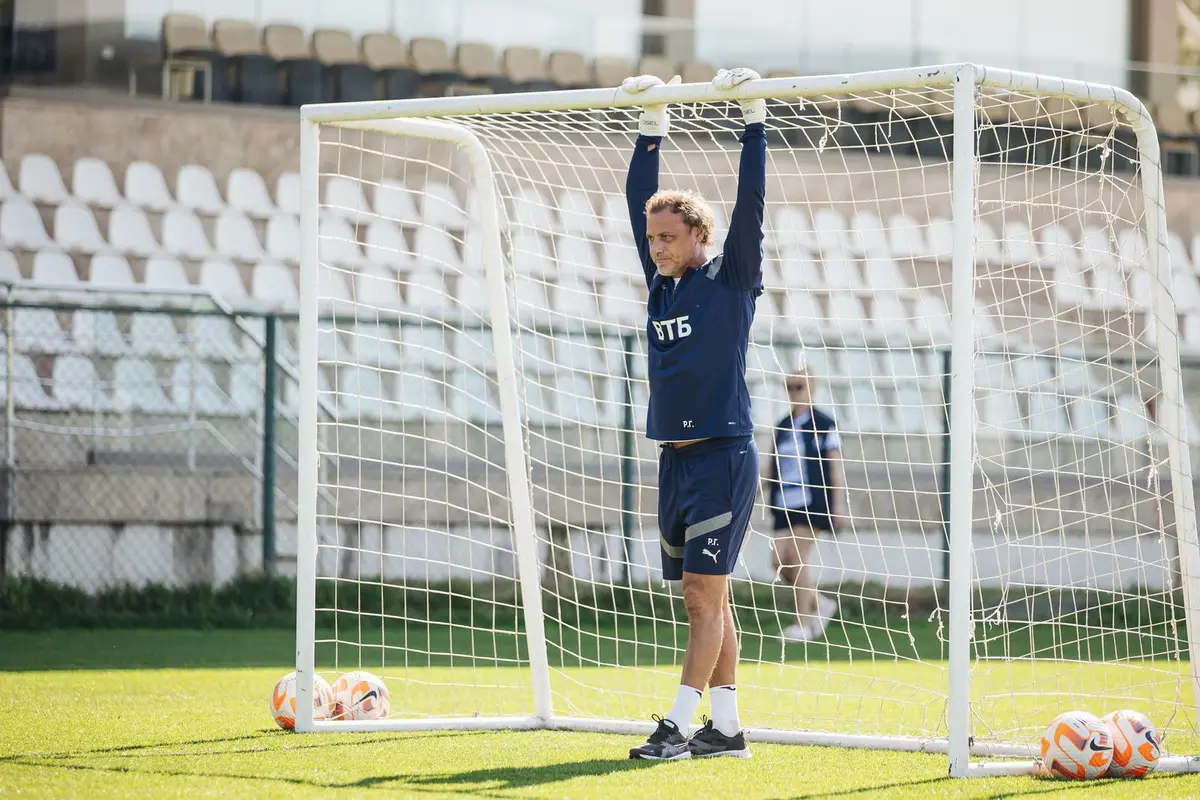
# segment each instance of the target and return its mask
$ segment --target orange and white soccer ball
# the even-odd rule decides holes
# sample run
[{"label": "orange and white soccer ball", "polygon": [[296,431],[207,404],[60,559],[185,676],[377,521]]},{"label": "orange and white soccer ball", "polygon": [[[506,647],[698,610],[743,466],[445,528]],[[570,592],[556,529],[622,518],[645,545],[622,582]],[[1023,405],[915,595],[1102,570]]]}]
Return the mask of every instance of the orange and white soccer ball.
[{"label": "orange and white soccer ball", "polygon": [[[277,682],[272,692],[270,704],[272,717],[279,726],[287,730],[294,730],[296,709],[296,672],[290,672]],[[318,675],[313,676],[313,701],[314,719],[328,719],[333,710],[333,692],[327,681]]]},{"label": "orange and white soccer ball", "polygon": [[1149,718],[1139,712],[1131,710],[1120,710],[1109,713],[1101,719],[1109,729],[1113,752],[1111,763],[1106,773],[1108,777],[1142,777],[1155,769],[1161,755],[1161,746],[1159,736]]},{"label": "orange and white soccer ball", "polygon": [[386,685],[378,676],[366,671],[354,671],[342,675],[333,684],[334,705],[332,718],[346,720],[376,720],[386,718],[390,713],[390,695]]},{"label": "orange and white soccer ball", "polygon": [[1086,712],[1074,711],[1061,714],[1053,720],[1042,736],[1040,746],[1043,764],[1051,776],[1076,780],[1090,779],[1104,775],[1110,765],[1113,753],[1108,726],[1095,716]]}]

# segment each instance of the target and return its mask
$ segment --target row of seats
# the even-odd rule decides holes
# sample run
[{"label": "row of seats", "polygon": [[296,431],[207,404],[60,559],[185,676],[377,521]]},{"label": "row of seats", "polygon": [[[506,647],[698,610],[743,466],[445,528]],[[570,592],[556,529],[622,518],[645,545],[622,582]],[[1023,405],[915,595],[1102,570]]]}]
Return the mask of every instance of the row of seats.
[{"label": "row of seats", "polygon": [[[647,56],[637,63],[621,57],[598,57],[589,64],[581,53],[561,50],[545,56],[536,48],[524,46],[507,47],[500,55],[486,42],[460,42],[452,50],[446,41],[433,37],[417,37],[407,44],[391,33],[367,33],[357,43],[347,30],[327,28],[315,30],[310,40],[298,25],[268,24],[260,31],[248,20],[218,19],[210,30],[202,17],[174,12],[164,17],[162,38],[166,60],[204,62],[211,73],[212,100],[291,105],[327,101],[355,101],[437,94],[459,87],[470,92],[531,91],[617,85],[630,74],[651,73],[667,79],[679,69],[687,82],[711,81],[716,69],[702,61],[678,65],[663,57]],[[203,93],[200,75],[181,94],[199,97]]]}]

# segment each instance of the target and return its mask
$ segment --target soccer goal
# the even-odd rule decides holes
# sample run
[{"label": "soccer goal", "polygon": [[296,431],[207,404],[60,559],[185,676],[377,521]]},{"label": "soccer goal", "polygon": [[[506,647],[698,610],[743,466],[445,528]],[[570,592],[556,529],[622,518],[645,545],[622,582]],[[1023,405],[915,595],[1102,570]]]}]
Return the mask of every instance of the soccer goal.
[{"label": "soccer goal", "polygon": [[[1133,708],[1148,714],[1166,740],[1161,769],[1189,769],[1198,753],[1195,629],[1197,546],[1188,433],[1156,131],[1142,104],[1125,90],[966,64],[847,75],[762,79],[722,94],[706,83],[652,88],[640,101],[672,103],[672,133],[663,148],[662,186],[697,189],[714,205],[720,229],[735,197],[740,97],[769,101],[765,292],[759,300],[747,366],[760,449],[770,453],[774,426],[788,413],[785,380],[801,361],[842,433],[848,519],[834,535],[820,538],[806,569],[839,610],[819,642],[788,643],[780,631],[796,619],[791,588],[777,579],[767,516],[756,517],[731,588],[741,638],[740,707],[751,740],[947,752],[951,776],[1033,771],[1040,731],[1061,711]],[[645,439],[645,294],[622,192],[639,110],[617,89],[315,105],[302,109],[302,148],[297,729],[304,731],[543,728],[646,734],[675,692],[687,629],[678,587],[660,581],[656,513],[657,449]],[[391,689],[391,717],[362,723],[311,718],[311,679],[355,669],[376,671]]]}]

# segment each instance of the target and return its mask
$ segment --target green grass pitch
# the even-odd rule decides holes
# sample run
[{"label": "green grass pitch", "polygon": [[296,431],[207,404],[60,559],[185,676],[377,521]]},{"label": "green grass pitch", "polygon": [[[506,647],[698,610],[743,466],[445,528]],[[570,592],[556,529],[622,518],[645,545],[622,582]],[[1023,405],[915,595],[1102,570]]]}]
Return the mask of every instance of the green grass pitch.
[{"label": "green grass pitch", "polygon": [[629,737],[553,732],[298,735],[276,730],[266,711],[271,684],[288,669],[294,646],[289,631],[67,631],[0,634],[0,797],[287,797],[427,797],[450,796],[571,798],[707,797],[716,786],[726,796],[795,798],[922,797],[1160,797],[1200,797],[1200,776],[1158,775],[1137,784],[1114,781],[1068,784],[1035,778],[1001,778],[960,782],[943,777],[947,765],[943,756],[754,744],[754,759],[650,764],[625,760]]}]

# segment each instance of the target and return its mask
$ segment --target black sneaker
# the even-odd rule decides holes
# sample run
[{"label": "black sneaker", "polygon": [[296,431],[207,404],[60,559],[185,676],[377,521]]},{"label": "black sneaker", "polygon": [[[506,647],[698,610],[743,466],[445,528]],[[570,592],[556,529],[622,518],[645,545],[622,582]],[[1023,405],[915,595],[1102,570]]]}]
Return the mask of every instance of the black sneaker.
[{"label": "black sneaker", "polygon": [[646,743],[630,750],[630,759],[665,760],[675,760],[691,758],[689,742],[672,721],[654,715],[652,718],[658,723],[657,729],[651,734]]},{"label": "black sneaker", "polygon": [[695,758],[725,756],[751,759],[751,754],[746,744],[744,734],[741,730],[733,736],[727,736],[715,728],[712,720],[702,717],[703,726],[691,739],[688,744],[691,755]]}]

